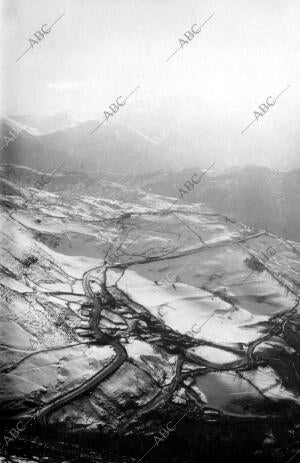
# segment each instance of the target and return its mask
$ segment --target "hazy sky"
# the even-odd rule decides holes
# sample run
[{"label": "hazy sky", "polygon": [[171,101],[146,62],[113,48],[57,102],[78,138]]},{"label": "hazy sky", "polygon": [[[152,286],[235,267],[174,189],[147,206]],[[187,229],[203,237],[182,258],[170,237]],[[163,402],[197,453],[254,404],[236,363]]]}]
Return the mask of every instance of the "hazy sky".
[{"label": "hazy sky", "polygon": [[[276,160],[298,152],[299,140],[300,93],[299,89],[300,63],[300,0],[24,0],[1,0],[2,26],[0,32],[2,44],[2,68],[1,72],[2,114],[47,114],[66,110],[78,113],[100,113],[120,95],[126,96],[139,84],[140,89],[131,97],[134,102],[177,95],[201,100],[201,116],[199,120],[199,130],[208,131],[223,142],[225,156],[232,156],[232,161],[241,157],[251,163],[253,152],[261,152],[267,165],[273,155]],[[241,136],[241,131],[254,119],[254,110],[270,96],[275,97],[290,84],[288,89],[264,117]],[[179,45],[179,39],[194,24],[202,24],[212,13],[216,13],[197,36],[166,63],[166,59]],[[66,13],[46,37],[17,62],[17,58],[30,46],[28,39],[46,23],[49,27],[62,13]],[[185,116],[189,117],[188,103]],[[195,107],[190,113],[195,117]]]}]

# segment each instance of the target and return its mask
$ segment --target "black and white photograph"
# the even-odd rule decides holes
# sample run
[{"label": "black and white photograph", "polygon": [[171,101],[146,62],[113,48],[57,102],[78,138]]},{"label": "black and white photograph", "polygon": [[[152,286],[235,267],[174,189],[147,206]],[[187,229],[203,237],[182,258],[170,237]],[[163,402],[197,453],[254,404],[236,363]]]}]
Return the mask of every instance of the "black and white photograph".
[{"label": "black and white photograph", "polygon": [[300,463],[300,0],[0,0],[0,187],[0,463]]}]

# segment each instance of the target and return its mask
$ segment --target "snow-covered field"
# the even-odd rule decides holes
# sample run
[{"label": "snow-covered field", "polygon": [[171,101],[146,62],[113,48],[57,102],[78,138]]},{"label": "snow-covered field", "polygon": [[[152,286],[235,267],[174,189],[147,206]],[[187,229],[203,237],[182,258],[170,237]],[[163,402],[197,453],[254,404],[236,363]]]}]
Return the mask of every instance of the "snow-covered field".
[{"label": "snow-covered field", "polygon": [[[2,340],[0,401],[3,412],[18,416],[39,409],[84,384],[88,385],[94,376],[114,364],[118,357],[116,344],[125,352],[126,358],[116,371],[99,383],[91,393],[77,397],[52,412],[50,422],[70,422],[79,426],[89,422],[90,429],[94,431],[96,423],[121,430],[126,426],[134,426],[134,417],[146,417],[149,411],[168,407],[170,403],[180,408],[194,397],[194,404],[202,410],[209,406],[233,416],[264,415],[283,413],[278,403],[299,404],[298,367],[300,372],[298,332],[299,256],[296,243],[283,242],[263,231],[230,221],[199,204],[172,206],[172,198],[140,193],[139,200],[121,200],[122,188],[112,184],[110,199],[75,192],[70,196],[57,192],[47,193],[31,188],[20,188],[21,195],[4,195],[1,199],[9,202],[10,207],[4,204],[1,219],[1,322]],[[250,266],[249,261],[256,259],[270,246],[278,250],[259,270]],[[98,330],[110,337],[100,342],[91,323],[92,313],[99,304]],[[278,359],[278,352],[287,354],[291,363]],[[127,422],[128,410],[132,418]],[[272,407],[266,408],[266,400]]]}]

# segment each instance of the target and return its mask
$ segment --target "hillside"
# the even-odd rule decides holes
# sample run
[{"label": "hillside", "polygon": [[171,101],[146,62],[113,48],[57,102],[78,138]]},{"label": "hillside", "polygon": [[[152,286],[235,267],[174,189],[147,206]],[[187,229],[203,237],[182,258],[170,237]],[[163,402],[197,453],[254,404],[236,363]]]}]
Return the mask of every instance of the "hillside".
[{"label": "hillside", "polygon": [[[270,169],[266,167],[253,166],[237,167],[224,170],[220,170],[215,165],[214,170],[210,170],[199,184],[185,196],[184,200],[192,204],[200,201],[212,207],[215,211],[228,216],[235,220],[259,227],[277,235],[283,236],[293,240],[300,241],[300,221],[299,208],[300,186],[300,170],[283,171]],[[196,167],[185,169],[179,172],[161,172],[148,178],[137,175],[133,175],[127,179],[128,183],[137,185],[155,193],[170,196],[175,196],[183,185],[194,173],[198,173],[200,169]],[[206,168],[212,163],[208,161]]]},{"label": "hillside", "polygon": [[[149,440],[168,422],[183,421],[174,434],[182,432],[187,423],[197,432],[205,432],[204,423],[235,423],[238,419],[254,424],[256,450],[272,429],[280,449],[284,447],[284,431],[275,424],[288,420],[291,431],[299,416],[300,327],[299,304],[299,244],[273,235],[262,229],[236,222],[201,203],[188,204],[184,201],[174,205],[175,197],[169,198],[99,178],[85,187],[76,173],[66,186],[63,172],[53,175],[45,190],[28,185],[41,177],[38,170],[12,167],[1,198],[1,314],[3,334],[2,341],[0,401],[2,416],[10,417],[9,426],[17,420],[33,419],[24,434],[28,438],[46,426],[49,431],[80,435],[90,434],[98,439],[116,439],[116,445],[122,447],[122,439],[137,439],[137,459],[149,448]],[[196,437],[191,445],[194,450],[198,446]],[[224,445],[231,445],[230,432]]]}]

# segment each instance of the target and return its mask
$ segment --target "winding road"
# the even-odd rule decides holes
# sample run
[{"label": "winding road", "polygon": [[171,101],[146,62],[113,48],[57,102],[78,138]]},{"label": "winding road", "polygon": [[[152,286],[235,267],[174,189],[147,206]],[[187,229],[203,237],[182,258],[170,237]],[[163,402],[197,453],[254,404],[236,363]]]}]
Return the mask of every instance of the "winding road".
[{"label": "winding road", "polygon": [[88,380],[71,391],[67,392],[52,400],[36,414],[36,418],[39,424],[46,426],[47,422],[46,419],[49,414],[73,400],[86,393],[113,374],[124,362],[127,358],[127,353],[121,343],[107,335],[104,335],[100,330],[98,326],[101,313],[101,305],[98,297],[94,295],[90,287],[90,280],[94,280],[89,275],[93,269],[83,275],[83,286],[86,296],[92,299],[93,303],[93,309],[90,326],[93,329],[96,340],[100,345],[110,345],[115,349],[116,357],[100,371],[94,375]]}]

